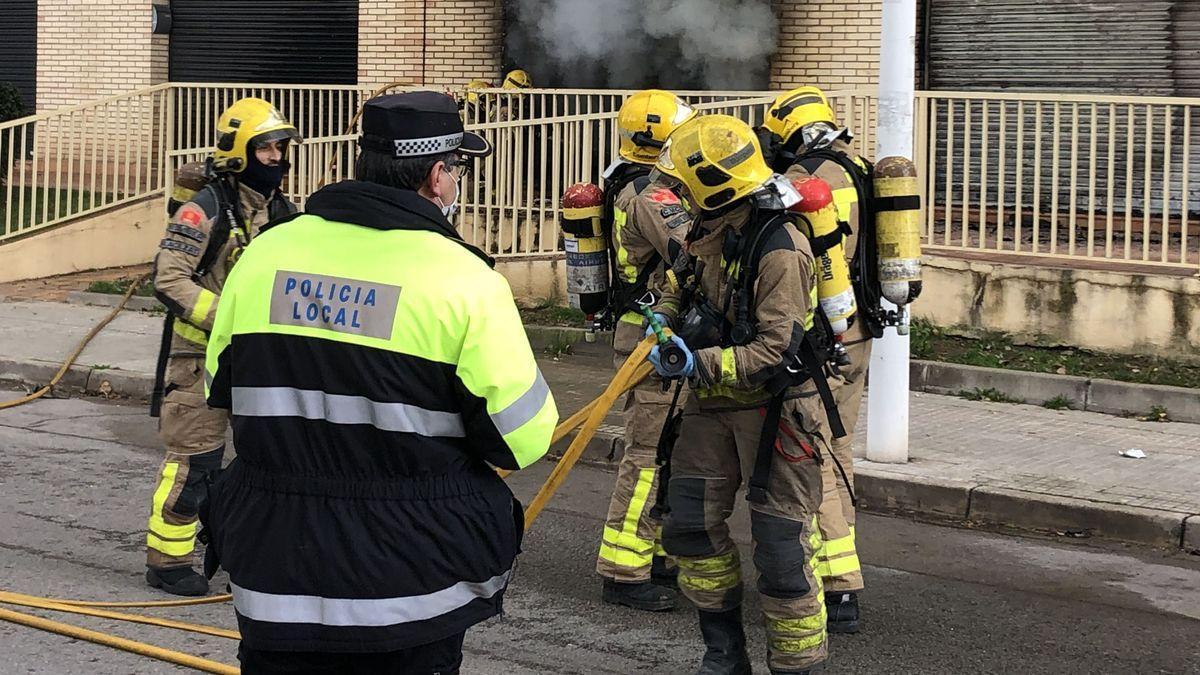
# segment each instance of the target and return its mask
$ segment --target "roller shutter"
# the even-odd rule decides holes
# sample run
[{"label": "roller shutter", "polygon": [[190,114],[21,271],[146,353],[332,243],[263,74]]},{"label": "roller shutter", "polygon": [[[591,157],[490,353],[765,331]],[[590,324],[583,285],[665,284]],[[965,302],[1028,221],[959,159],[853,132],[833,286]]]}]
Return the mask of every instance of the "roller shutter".
[{"label": "roller shutter", "polygon": [[1171,95],[1175,92],[1172,69],[1172,4],[1170,0],[930,0],[928,23],[930,85],[941,90],[1091,92],[1134,95]]},{"label": "roller shutter", "polygon": [[12,82],[21,93],[27,113],[31,114],[36,110],[37,32],[37,0],[5,0],[1,11],[4,19],[0,19],[0,82]]},{"label": "roller shutter", "polygon": [[173,23],[170,39],[170,80],[185,82],[237,82],[327,84],[353,84],[357,83],[358,0],[172,0]]}]

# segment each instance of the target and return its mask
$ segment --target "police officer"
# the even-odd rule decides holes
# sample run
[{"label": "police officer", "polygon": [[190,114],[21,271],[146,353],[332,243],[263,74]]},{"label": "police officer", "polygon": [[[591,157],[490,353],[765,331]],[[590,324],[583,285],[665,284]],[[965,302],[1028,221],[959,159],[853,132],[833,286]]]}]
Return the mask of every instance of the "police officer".
[{"label": "police officer", "polygon": [[381,96],[366,103],[355,179],[324,187],[308,199],[305,213],[268,229],[243,256],[226,287],[207,353],[208,403],[231,411],[238,456],[216,482],[204,523],[211,540],[205,571],[228,570],[241,634],[242,672],[458,673],[465,630],[500,612],[523,532],[522,508],[492,468],[522,469],[544,456],[559,415],[526,338],[510,289],[487,255],[463,241],[451,223],[467,159],[492,151],[481,137],[465,132],[453,98],[433,91]]},{"label": "police officer", "polygon": [[152,496],[147,538],[147,582],[169,593],[189,596],[204,595],[209,583],[192,568],[198,501],[204,491],[206,480],[221,467],[228,419],[226,412],[209,409],[204,402],[202,370],[205,349],[224,283],[242,250],[268,221],[292,214],[296,208],[278,190],[288,166],[286,159],[289,144],[300,139],[296,128],[265,100],[249,98],[237,101],[222,114],[217,125],[217,148],[200,175],[187,177],[194,183],[197,177],[208,183],[173,212],[153,268],[156,294],[169,311],[160,362],[155,411],[160,417],[160,433],[167,449]]},{"label": "police officer", "polygon": [[851,363],[839,369],[841,374],[829,380],[847,435],[832,440],[833,460],[823,465],[824,498],[818,515],[824,544],[818,555],[818,567],[824,580],[830,632],[857,633],[859,628],[858,593],[865,587],[855,544],[855,509],[851,496],[853,477],[852,441],[869,364],[872,338],[882,337],[882,324],[878,317],[880,289],[874,282],[875,256],[874,225],[865,207],[871,196],[868,189],[870,164],[854,152],[849,132],[836,126],[834,114],[823,92],[815,87],[802,87],[778,96],[768,111],[760,136],[773,169],[791,178],[810,175],[820,177],[832,188],[860,313],[842,339]]},{"label": "police officer", "polygon": [[[644,318],[638,310],[639,302],[653,303],[653,298],[667,282],[666,269],[680,250],[691,219],[672,187],[676,181],[660,174],[653,178],[649,174],[666,140],[677,126],[696,116],[696,111],[670,92],[646,89],[629,96],[618,113],[619,158],[605,173],[605,231],[610,233],[611,256],[614,270],[609,316],[615,319],[613,348],[618,369],[642,339]],[[607,602],[650,611],[668,610],[675,606],[674,572],[661,552],[659,519],[654,511],[658,489],[657,444],[672,400],[659,378],[650,378],[627,395],[624,411],[625,445],[608,511],[596,567],[603,580],[602,598]]]},{"label": "police officer", "polygon": [[700,628],[707,648],[698,674],[750,674],[741,614],[743,591],[739,553],[726,524],[741,484],[748,481],[754,556],[767,634],[769,665],[772,673],[807,673],[827,658],[825,611],[813,558],[821,540],[814,518],[821,498],[821,476],[816,461],[826,443],[817,433],[819,408],[798,397],[799,357],[807,352],[816,301],[813,257],[806,239],[784,213],[800,199],[790,185],[767,167],[753,130],[742,121],[722,114],[695,118],[674,131],[656,167],[683,182],[686,200],[700,211],[688,235],[687,255],[675,263],[683,290],[666,294],[658,309],[676,331],[672,341],[686,355],[673,370],[656,346],[649,357],[662,377],[689,377],[693,395],[684,406],[681,433],[674,450],[663,541],[666,552],[678,561],[680,590],[698,607]]}]

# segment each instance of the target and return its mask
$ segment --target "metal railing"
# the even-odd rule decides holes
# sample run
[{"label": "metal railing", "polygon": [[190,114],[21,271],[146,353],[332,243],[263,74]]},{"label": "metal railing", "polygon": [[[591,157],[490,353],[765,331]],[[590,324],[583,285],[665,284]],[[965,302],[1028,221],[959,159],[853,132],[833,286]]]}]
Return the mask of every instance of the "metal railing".
[{"label": "metal railing", "polygon": [[1200,99],[1043,94],[918,92],[916,159],[924,180],[926,250],[936,253],[974,252],[1059,259],[1069,264],[1088,259],[1117,267],[1186,268],[1195,271],[1200,264],[1200,232],[1188,231],[1200,208],[1200,184],[1191,179],[1200,167],[1200,146],[1192,143],[1193,108],[1200,105]]},{"label": "metal railing", "polygon": [[[929,252],[954,255],[1031,256],[1074,264],[1084,260],[1167,271],[1200,268],[1200,228],[1193,228],[1200,205],[1200,185],[1191,178],[1200,168],[1200,147],[1192,143],[1193,109],[1200,99],[1001,93],[917,92],[915,155],[924,189],[924,236]],[[357,129],[351,122],[370,91],[364,87],[174,83],[156,86],[95,102],[0,124],[0,167],[8,177],[0,187],[0,242],[165,191],[180,164],[204,158],[215,143],[215,121],[221,110],[240,97],[254,95],[270,100],[298,125],[306,141],[293,151],[285,190],[299,203],[322,184],[352,177]],[[576,182],[597,182],[617,154],[616,112],[630,90],[485,90],[465,110],[468,127],[490,139],[497,152],[478,163],[463,184],[461,229],[465,238],[499,257],[559,256],[558,201],[565,188]],[[682,92],[682,96],[702,111],[731,114],[757,126],[775,94],[769,92]],[[869,156],[873,152],[876,103],[872,91],[829,92],[841,122],[855,132],[860,151]]]},{"label": "metal railing", "polygon": [[170,86],[161,85],[41,115],[0,123],[0,177],[5,179],[0,189],[0,241],[144,197],[163,188],[166,178],[162,168],[163,150],[168,146],[166,113],[170,96]]}]

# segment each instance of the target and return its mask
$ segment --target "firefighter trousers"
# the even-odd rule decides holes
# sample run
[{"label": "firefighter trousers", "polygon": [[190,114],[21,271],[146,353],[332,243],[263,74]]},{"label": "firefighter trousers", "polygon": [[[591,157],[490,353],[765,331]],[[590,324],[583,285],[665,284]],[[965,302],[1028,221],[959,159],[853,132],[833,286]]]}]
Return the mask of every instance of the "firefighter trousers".
[{"label": "firefighter trousers", "polygon": [[[826,617],[821,580],[814,570],[816,552],[821,543],[815,517],[821,498],[821,469],[796,441],[826,453],[826,443],[806,430],[816,430],[813,404],[796,400],[785,403],[781,428],[786,426],[791,433],[781,433],[773,453],[765,503],[750,505],[753,558],[766,627],[769,665],[773,671],[798,671],[823,663],[827,656]],[[752,475],[765,413],[760,409],[725,412],[703,411],[693,399],[685,404],[681,434],[673,454],[669,494],[669,510],[664,523],[663,541],[666,551],[678,562],[680,590],[702,611],[726,611],[740,606],[743,596],[740,556],[727,524],[739,489]],[[803,429],[795,419],[797,412],[805,422]]]},{"label": "firefighter trousers", "polygon": [[166,454],[158,474],[153,494],[147,534],[147,565],[159,569],[192,566],[197,528],[197,510],[200,499],[205,493],[208,481],[221,467],[229,418],[226,411],[209,408],[204,400],[203,359],[197,356],[172,356],[167,366],[166,387],[159,423],[159,433],[166,446]]},{"label": "firefighter trousers", "polygon": [[854,475],[852,451],[853,432],[859,416],[872,344],[870,337],[859,337],[845,343],[852,365],[842,369],[843,379],[831,378],[830,383],[847,436],[831,440],[831,450],[835,461],[826,461],[822,467],[823,497],[819,512],[819,523],[823,544],[818,552],[817,565],[827,592],[856,592],[863,589],[864,584],[855,542],[856,514],[850,491],[854,484]]},{"label": "firefighter trousers", "polygon": [[[659,469],[656,463],[658,441],[669,411],[673,391],[663,391],[662,380],[656,376],[651,376],[627,394],[623,410],[625,450],[619,465],[603,531],[596,567],[599,576],[623,583],[636,583],[650,580],[653,557],[663,555],[661,543],[661,523],[652,511],[657,501]],[[644,330],[638,325],[621,321],[614,336],[615,362],[619,368],[642,336]]]}]

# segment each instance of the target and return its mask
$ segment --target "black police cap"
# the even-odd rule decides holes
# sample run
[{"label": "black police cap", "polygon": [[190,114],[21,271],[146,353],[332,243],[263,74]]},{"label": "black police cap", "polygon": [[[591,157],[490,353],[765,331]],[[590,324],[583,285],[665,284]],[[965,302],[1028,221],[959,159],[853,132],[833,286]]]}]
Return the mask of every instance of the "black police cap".
[{"label": "black police cap", "polygon": [[375,97],[365,103],[362,121],[363,135],[358,144],[365,150],[399,158],[415,157],[452,152],[473,156],[485,156],[491,153],[492,146],[479,135],[465,131],[456,103],[450,96],[432,91],[416,91]]}]

